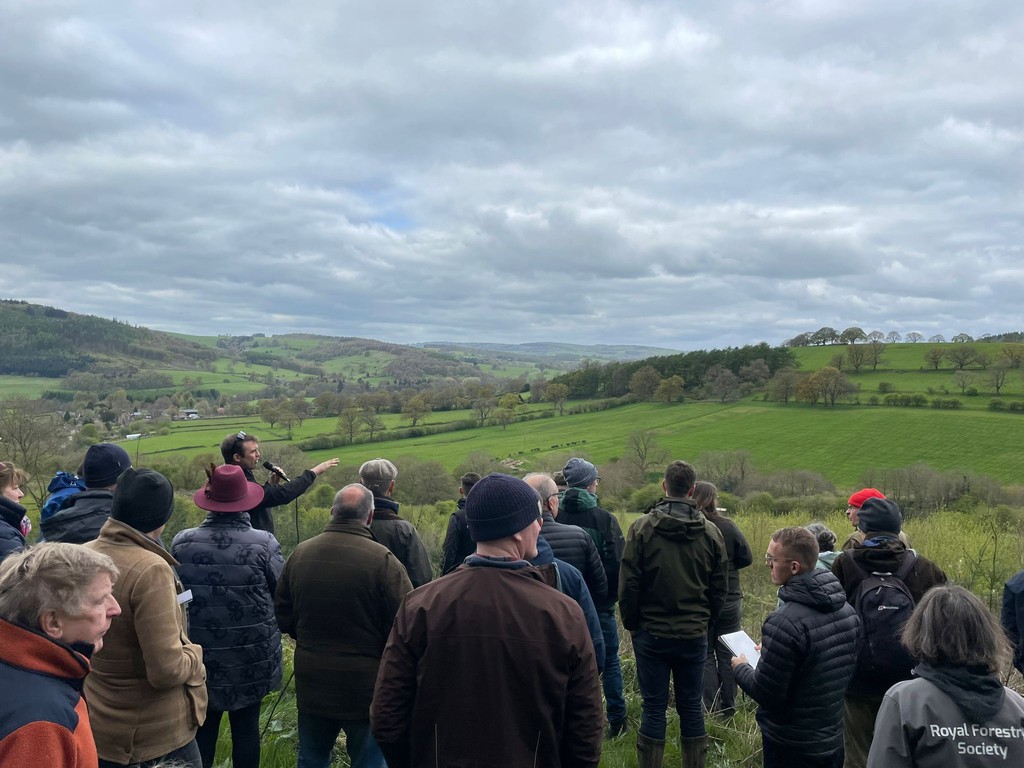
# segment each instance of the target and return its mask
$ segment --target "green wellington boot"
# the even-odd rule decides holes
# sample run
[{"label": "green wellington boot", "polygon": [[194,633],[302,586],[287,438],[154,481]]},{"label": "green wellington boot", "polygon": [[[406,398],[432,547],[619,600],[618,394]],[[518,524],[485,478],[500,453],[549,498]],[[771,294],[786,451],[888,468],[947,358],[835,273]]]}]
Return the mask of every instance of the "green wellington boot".
[{"label": "green wellington boot", "polygon": [[705,768],[706,762],[708,737],[706,735],[698,738],[681,738],[682,758],[682,768]]},{"label": "green wellington boot", "polygon": [[663,761],[665,749],[665,739],[655,740],[638,733],[636,742],[638,759],[638,768],[661,768]]}]

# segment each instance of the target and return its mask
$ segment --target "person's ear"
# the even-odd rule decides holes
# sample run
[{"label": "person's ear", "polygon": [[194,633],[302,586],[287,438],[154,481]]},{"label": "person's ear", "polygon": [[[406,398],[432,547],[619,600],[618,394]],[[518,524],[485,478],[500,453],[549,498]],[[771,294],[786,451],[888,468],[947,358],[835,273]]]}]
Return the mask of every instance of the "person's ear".
[{"label": "person's ear", "polygon": [[386,495],[391,496],[394,490],[395,486],[395,482],[396,481],[392,480],[388,488],[387,493]]},{"label": "person's ear", "polygon": [[661,486],[663,493],[667,494],[667,489],[666,484],[664,480],[661,481]]},{"label": "person's ear", "polygon": [[39,616],[40,629],[49,637],[56,640],[63,636],[63,631],[60,620],[55,611],[47,611]]}]

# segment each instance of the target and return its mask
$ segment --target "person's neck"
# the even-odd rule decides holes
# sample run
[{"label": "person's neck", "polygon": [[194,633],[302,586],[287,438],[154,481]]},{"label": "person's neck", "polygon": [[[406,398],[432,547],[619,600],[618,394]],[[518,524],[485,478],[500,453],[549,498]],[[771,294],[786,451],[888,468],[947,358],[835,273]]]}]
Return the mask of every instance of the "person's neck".
[{"label": "person's neck", "polygon": [[524,554],[520,551],[515,542],[508,539],[491,542],[481,542],[477,544],[476,554],[482,557],[520,560],[525,559]]}]

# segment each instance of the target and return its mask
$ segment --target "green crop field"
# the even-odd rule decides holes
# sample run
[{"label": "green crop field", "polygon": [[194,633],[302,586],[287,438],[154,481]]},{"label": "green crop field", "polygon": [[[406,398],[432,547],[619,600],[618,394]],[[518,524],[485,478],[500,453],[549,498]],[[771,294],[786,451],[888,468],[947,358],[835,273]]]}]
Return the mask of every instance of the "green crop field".
[{"label": "green crop field", "polygon": [[0,379],[0,399],[11,397],[24,397],[32,399],[40,397],[46,390],[59,390],[61,386],[61,380],[57,378],[52,378],[28,376],[2,375]]},{"label": "green crop field", "polygon": [[[372,455],[407,455],[438,462],[451,471],[474,451],[498,458],[522,459],[528,469],[531,462],[546,455],[580,451],[598,463],[623,456],[628,435],[636,429],[651,429],[674,458],[693,458],[705,451],[748,450],[756,467],[766,472],[788,469],[805,469],[820,473],[841,488],[854,486],[865,471],[872,468],[896,468],[923,462],[939,470],[965,470],[989,475],[1003,483],[1019,482],[1024,468],[1019,447],[1024,416],[1008,413],[854,406],[831,408],[752,402],[727,405],[703,402],[669,406],[645,403],[598,412],[513,423],[506,430],[493,426],[392,441],[364,443],[311,452],[309,464],[337,455],[344,464],[358,464]],[[272,430],[256,418],[232,418],[176,423],[167,437],[144,438],[142,446],[124,444],[134,454],[154,455],[180,451],[190,455],[214,450],[224,435],[239,428],[256,433],[267,446],[286,440],[287,432],[278,425]],[[293,430],[293,441],[336,431],[336,418],[309,419]],[[471,418],[469,411],[430,414],[424,425]],[[382,415],[388,429],[409,425],[397,415]]]}]

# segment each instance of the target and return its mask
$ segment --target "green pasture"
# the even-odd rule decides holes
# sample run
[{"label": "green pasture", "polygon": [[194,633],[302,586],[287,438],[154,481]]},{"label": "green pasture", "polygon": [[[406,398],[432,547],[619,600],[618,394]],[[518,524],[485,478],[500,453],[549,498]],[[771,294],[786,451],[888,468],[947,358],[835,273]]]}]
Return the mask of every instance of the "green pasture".
[{"label": "green pasture", "polygon": [[29,376],[1,375],[0,380],[0,399],[12,397],[25,397],[31,399],[39,398],[45,391],[61,389],[61,379],[55,378]]},{"label": "green pasture", "polygon": [[[882,359],[879,365],[879,370],[896,371],[902,373],[920,370],[928,370],[932,367],[925,359],[924,354],[933,347],[939,347],[945,349],[961,345],[951,343],[937,344],[922,342],[916,344],[908,343],[884,344]],[[798,362],[799,370],[814,370],[830,364],[831,359],[838,354],[845,353],[847,345],[838,344],[830,345],[792,348]],[[991,343],[975,342],[968,345],[986,352],[993,360],[1005,345],[1001,343]],[[954,368],[947,360],[940,363],[940,370],[947,370],[950,374]],[[870,362],[863,367],[870,369]]]}]

